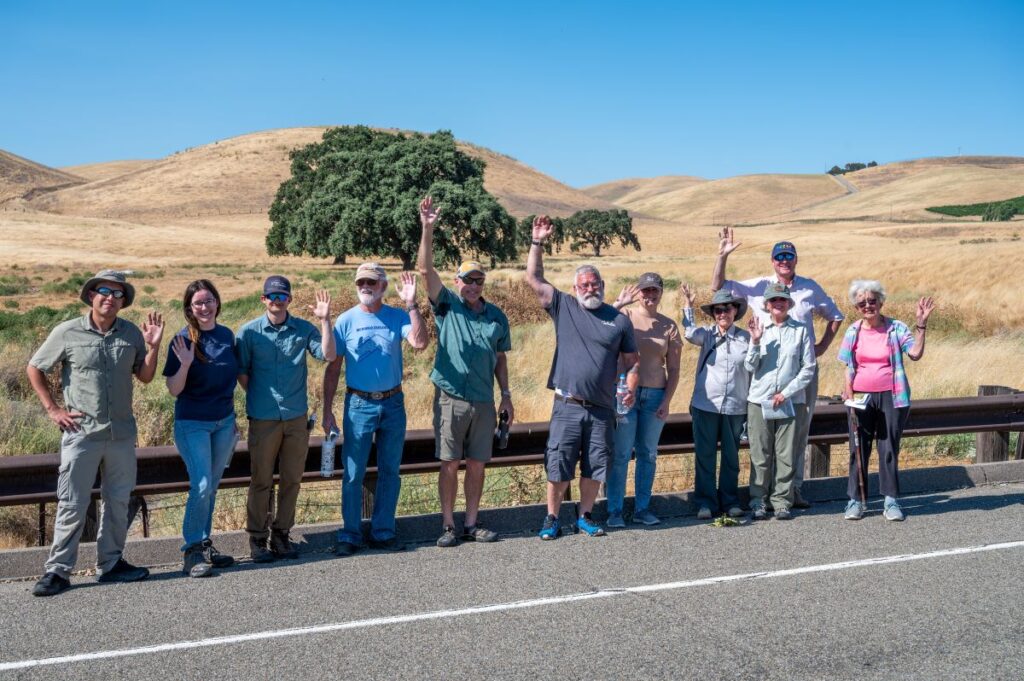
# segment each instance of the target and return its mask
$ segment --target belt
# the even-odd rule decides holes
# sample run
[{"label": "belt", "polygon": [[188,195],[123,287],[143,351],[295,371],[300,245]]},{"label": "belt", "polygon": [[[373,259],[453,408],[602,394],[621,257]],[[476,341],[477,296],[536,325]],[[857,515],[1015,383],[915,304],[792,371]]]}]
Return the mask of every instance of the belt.
[{"label": "belt", "polygon": [[402,388],[401,384],[391,389],[384,391],[363,391],[350,387],[346,387],[346,391],[349,393],[354,394],[365,399],[378,400],[383,400],[402,392]]},{"label": "belt", "polygon": [[576,404],[587,408],[594,407],[598,407],[602,406],[593,402],[571,396],[562,395],[556,392],[554,395],[555,399],[563,402]]}]

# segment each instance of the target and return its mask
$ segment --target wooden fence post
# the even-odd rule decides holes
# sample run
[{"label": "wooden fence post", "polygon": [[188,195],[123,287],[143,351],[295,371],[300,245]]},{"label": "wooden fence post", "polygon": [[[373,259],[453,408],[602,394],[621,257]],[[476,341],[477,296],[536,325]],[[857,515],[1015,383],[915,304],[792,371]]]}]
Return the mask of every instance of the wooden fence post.
[{"label": "wooden fence post", "polygon": [[[976,454],[975,463],[983,463],[1003,461],[1007,461],[1009,457],[1009,431],[1004,431],[979,433],[976,436]],[[978,389],[978,396],[1012,394],[1016,392],[1014,389],[1003,386],[981,385]]]},{"label": "wooden fence post", "polygon": [[[809,479],[814,478],[829,477],[830,473],[830,444],[808,444],[805,453],[804,478]],[[816,406],[822,406],[830,403],[829,398],[819,396],[816,400]]]}]

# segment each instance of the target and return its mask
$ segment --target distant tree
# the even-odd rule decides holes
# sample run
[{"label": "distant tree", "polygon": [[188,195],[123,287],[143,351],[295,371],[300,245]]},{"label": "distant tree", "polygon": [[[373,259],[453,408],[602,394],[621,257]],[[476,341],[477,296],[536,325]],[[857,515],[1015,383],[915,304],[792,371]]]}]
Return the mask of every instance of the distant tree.
[{"label": "distant tree", "polygon": [[839,175],[845,173],[838,165],[834,165],[832,168],[827,171],[827,174],[834,175]]},{"label": "distant tree", "polygon": [[[566,240],[566,222],[565,218],[555,217],[551,219],[554,229],[552,234],[544,243],[544,249],[549,256],[554,252],[561,252],[561,249]],[[537,215],[530,215],[521,219],[518,224],[517,237],[517,243],[523,250],[527,250],[530,244],[532,237],[532,223]]]},{"label": "distant tree", "polygon": [[637,236],[632,231],[632,219],[625,210],[617,210],[603,211],[588,209],[576,213],[565,220],[564,229],[572,251],[576,252],[589,247],[595,257],[600,257],[601,251],[617,241],[624,247],[631,246],[638,251],[642,249]]},{"label": "distant tree", "polygon": [[879,164],[875,161],[870,161],[867,165],[868,168],[877,167],[878,165]]},{"label": "distant tree", "polygon": [[442,212],[434,240],[435,260],[439,265],[454,264],[469,255],[479,258],[486,256],[493,262],[510,260],[516,256],[516,222],[483,187],[484,162],[460,152],[450,131],[440,131],[431,135],[378,132],[364,126],[332,128],[325,132],[321,142],[311,144],[291,152],[291,177],[280,186],[269,213],[272,224],[265,241],[268,254],[310,255],[343,259],[348,255],[363,257],[399,257],[405,269],[411,269],[421,235],[417,208],[420,200],[429,193]]},{"label": "distant tree", "polygon": [[1017,211],[1017,207],[1013,201],[1002,201],[1004,202],[993,203],[989,204],[982,216],[982,221],[1011,221]]},{"label": "distant tree", "polygon": [[844,172],[853,172],[866,168],[865,164],[857,162],[845,164],[844,168]]}]

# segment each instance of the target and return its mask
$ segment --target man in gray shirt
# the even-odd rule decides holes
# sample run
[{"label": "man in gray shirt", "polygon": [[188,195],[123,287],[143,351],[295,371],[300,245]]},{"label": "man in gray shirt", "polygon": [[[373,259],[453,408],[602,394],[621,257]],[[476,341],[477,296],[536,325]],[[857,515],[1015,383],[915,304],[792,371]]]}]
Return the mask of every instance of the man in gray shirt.
[{"label": "man in gray shirt", "polygon": [[542,540],[556,539],[560,532],[558,513],[567,488],[575,476],[576,463],[580,464],[580,514],[577,527],[588,536],[601,536],[605,532],[591,517],[591,511],[605,476],[611,452],[615,421],[616,372],[620,359],[627,372],[629,389],[624,402],[631,406],[638,381],[638,356],[632,325],[626,317],[604,302],[604,283],[597,269],[589,265],[578,267],[574,277],[574,297],[560,292],[544,279],[542,259],[543,243],[552,233],[554,227],[547,215],[534,219],[526,275],[526,280],[555,323],[556,345],[548,386],[555,394],[545,460],[548,478],[547,495],[548,514],[539,535]]},{"label": "man in gray shirt", "polygon": [[[53,543],[43,575],[32,590],[35,596],[53,596],[70,587],[69,577],[77,562],[77,551],[97,473],[101,469],[102,508],[96,546],[98,582],[129,582],[147,578],[149,570],[131,565],[122,558],[129,523],[128,504],[136,479],[136,424],[132,409],[133,377],[148,384],[155,375],[163,331],[162,315],[150,312],[141,328],[117,315],[133,303],[135,291],[122,272],[104,269],[84,284],[79,298],[91,308],[87,314],[58,325],[31,359],[26,373],[50,419],[62,430],[61,459]],[[63,408],[54,400],[46,373],[59,365],[64,402]]]}]

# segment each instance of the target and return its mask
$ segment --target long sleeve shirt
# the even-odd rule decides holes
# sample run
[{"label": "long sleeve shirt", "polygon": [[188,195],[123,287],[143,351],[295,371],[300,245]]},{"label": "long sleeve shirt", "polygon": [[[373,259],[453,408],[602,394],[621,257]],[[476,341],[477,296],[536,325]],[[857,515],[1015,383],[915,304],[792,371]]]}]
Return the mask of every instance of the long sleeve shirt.
[{"label": "long sleeve shirt", "polygon": [[813,378],[816,367],[813,342],[805,324],[787,318],[781,325],[768,323],[758,345],[751,344],[744,364],[753,375],[748,397],[749,402],[758,404],[770,400],[777,392],[799,404],[805,403],[804,390]]},{"label": "long sleeve shirt", "polygon": [[733,324],[726,332],[724,338],[716,325],[701,327],[695,325],[693,308],[684,308],[682,318],[685,341],[700,347],[696,370],[695,382],[691,402],[691,407],[714,413],[733,415],[746,414],[751,374],[744,364],[750,343],[750,335]]}]

